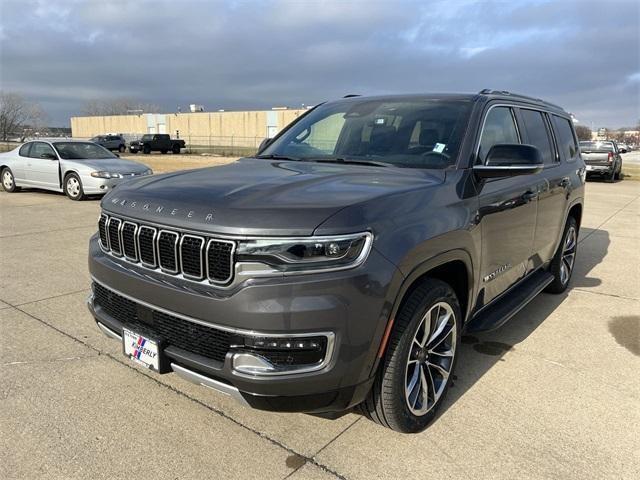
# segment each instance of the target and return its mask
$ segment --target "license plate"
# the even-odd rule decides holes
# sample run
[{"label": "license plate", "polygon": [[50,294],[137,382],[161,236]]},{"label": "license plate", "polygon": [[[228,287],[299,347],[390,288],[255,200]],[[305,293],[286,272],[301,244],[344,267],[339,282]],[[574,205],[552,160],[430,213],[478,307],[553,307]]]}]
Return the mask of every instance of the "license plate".
[{"label": "license plate", "polygon": [[158,343],[144,336],[126,329],[123,329],[123,344],[124,354],[139,364],[147,368],[159,371],[159,352]]}]

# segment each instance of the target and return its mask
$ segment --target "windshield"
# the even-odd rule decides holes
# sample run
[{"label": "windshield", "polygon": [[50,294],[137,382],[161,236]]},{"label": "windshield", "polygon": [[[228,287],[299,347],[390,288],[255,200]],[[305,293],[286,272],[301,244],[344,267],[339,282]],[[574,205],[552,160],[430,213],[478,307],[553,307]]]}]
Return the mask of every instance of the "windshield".
[{"label": "windshield", "polygon": [[95,142],[102,141],[106,138],[103,136],[98,136],[94,137],[89,140],[91,142]]},{"label": "windshield", "polygon": [[143,135],[141,140],[144,141],[149,141],[153,140],[153,135],[151,134],[145,134],[147,135]]},{"label": "windshield", "polygon": [[95,159],[116,158],[118,157],[103,147],[94,143],[86,142],[57,142],[53,144],[58,152],[61,158],[66,159],[80,160],[83,159]]},{"label": "windshield", "polygon": [[612,151],[614,150],[612,142],[598,142],[586,141],[582,141],[579,143],[581,150],[597,150]]},{"label": "windshield", "polygon": [[472,105],[472,101],[460,100],[413,99],[409,100],[369,100],[337,102],[320,106],[308,114],[263,151],[258,157],[289,157],[295,160],[320,161],[334,160],[357,162],[415,168],[445,168],[455,163]]}]

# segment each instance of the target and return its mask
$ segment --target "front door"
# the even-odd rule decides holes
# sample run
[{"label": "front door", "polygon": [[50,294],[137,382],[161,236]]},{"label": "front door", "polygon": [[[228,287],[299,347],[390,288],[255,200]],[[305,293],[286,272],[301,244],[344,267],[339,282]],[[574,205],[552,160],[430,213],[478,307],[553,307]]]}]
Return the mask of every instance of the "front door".
[{"label": "front door", "polygon": [[[532,253],[536,224],[538,194],[534,175],[490,179],[480,186],[479,201],[479,222],[482,234],[481,279],[482,303],[486,304],[524,277]],[[478,151],[478,162],[484,163],[491,147],[496,144],[513,143],[521,143],[515,122],[514,113],[510,107],[500,106],[491,108],[486,117]]]},{"label": "front door", "polygon": [[27,160],[27,164],[25,168],[25,177],[30,184],[37,186],[59,188],[59,161],[57,156],[50,144],[43,142],[33,142]]}]

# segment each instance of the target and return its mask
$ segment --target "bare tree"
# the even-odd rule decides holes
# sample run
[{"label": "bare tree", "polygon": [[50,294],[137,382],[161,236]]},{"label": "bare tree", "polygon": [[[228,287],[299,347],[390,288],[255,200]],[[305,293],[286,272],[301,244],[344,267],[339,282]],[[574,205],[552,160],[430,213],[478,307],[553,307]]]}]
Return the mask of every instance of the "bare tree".
[{"label": "bare tree", "polygon": [[156,113],[160,111],[160,106],[146,103],[125,98],[117,98],[103,100],[95,99],[87,101],[83,109],[83,114],[89,116],[127,115],[133,112],[140,113]]},{"label": "bare tree", "polygon": [[587,140],[591,140],[592,138],[592,133],[591,129],[583,125],[579,125],[575,127],[575,128],[578,139],[582,141]]},{"label": "bare tree", "polygon": [[10,136],[20,132],[23,128],[25,124],[29,119],[31,113],[29,105],[20,94],[0,91],[0,138],[4,141],[8,140]]}]

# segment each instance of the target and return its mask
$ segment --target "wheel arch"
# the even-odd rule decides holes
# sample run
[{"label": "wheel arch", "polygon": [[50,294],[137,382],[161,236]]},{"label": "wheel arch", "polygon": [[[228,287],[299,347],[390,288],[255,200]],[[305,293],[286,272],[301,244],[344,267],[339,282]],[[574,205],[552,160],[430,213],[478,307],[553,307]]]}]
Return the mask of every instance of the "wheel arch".
[{"label": "wheel arch", "polygon": [[418,265],[404,280],[397,294],[383,335],[378,348],[376,361],[372,370],[372,375],[376,370],[386,350],[389,337],[393,329],[395,317],[409,295],[427,279],[438,279],[450,285],[455,292],[460,304],[463,320],[467,320],[471,308],[473,284],[473,263],[471,255],[464,249],[453,249],[430,259]]}]

